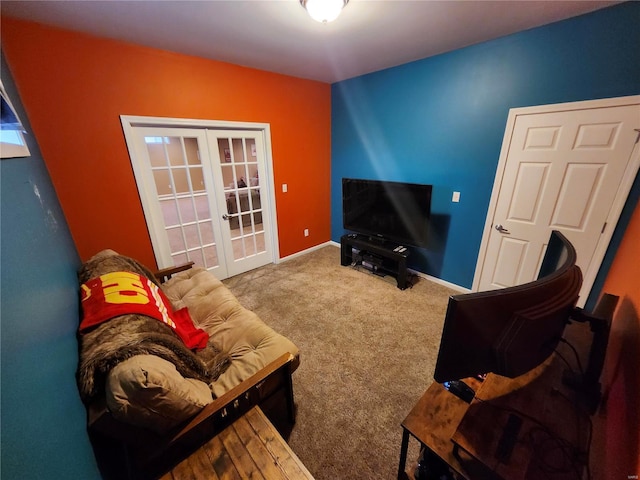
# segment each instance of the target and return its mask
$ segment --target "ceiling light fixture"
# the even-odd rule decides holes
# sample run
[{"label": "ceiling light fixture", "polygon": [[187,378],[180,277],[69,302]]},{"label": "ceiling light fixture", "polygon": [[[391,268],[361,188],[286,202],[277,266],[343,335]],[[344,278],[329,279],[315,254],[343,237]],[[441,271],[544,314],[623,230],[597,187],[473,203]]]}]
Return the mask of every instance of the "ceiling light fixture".
[{"label": "ceiling light fixture", "polygon": [[300,0],[301,5],[305,8],[310,16],[315,20],[322,23],[327,23],[336,19],[342,10],[350,0]]}]

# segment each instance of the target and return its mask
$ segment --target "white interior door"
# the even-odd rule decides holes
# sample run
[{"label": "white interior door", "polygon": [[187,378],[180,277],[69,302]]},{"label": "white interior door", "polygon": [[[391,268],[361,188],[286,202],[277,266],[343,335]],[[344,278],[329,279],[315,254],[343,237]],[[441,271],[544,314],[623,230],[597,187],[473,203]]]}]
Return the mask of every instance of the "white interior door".
[{"label": "white interior door", "polygon": [[192,261],[197,265],[209,269],[220,280],[272,262],[275,257],[272,237],[271,204],[268,188],[267,157],[263,133],[258,130],[251,131],[211,130],[204,128],[178,128],[159,126],[136,126],[125,124],[125,130],[137,184],[158,266],[162,268]]},{"label": "white interior door", "polygon": [[570,108],[559,106],[559,111],[528,114],[524,108],[514,117],[511,131],[506,131],[503,152],[506,158],[494,185],[493,209],[488,217],[473,290],[489,290],[525,283],[536,278],[551,230],[559,230],[572,242],[577,252],[577,262],[585,277],[579,303],[584,305],[603,257],[595,254],[600,249],[604,253],[638,167],[636,143],[640,126],[640,105],[636,99],[636,104],[595,108]]},{"label": "white interior door", "polygon": [[207,133],[212,160],[211,167],[213,171],[216,184],[215,190],[221,221],[221,238],[224,243],[228,273],[232,276],[272,262],[271,231],[269,203],[263,200],[267,197],[266,192],[265,149],[260,132],[220,130],[208,130]]}]

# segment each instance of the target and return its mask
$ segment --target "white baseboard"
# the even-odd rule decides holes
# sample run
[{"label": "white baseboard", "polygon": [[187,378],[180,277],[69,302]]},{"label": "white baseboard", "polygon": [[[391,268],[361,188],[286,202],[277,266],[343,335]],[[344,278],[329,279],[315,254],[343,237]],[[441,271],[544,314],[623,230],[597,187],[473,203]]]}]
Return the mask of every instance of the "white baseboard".
[{"label": "white baseboard", "polygon": [[301,251],[285,257],[281,257],[276,263],[279,263],[283,261],[287,261],[298,257],[319,249],[324,247],[328,245],[335,245],[339,247],[339,243],[329,241],[328,241]]},{"label": "white baseboard", "polygon": [[[425,274],[425,273],[409,269],[410,272],[420,277],[435,283],[457,291],[461,293],[471,293],[472,290],[447,281]],[[340,248],[340,243],[331,240],[326,242],[280,259],[280,261],[284,261],[292,259],[329,245]]]},{"label": "white baseboard", "polygon": [[471,293],[473,290],[458,285],[426,274],[415,270],[409,269],[410,272],[420,277],[435,283],[457,291],[461,293]]}]

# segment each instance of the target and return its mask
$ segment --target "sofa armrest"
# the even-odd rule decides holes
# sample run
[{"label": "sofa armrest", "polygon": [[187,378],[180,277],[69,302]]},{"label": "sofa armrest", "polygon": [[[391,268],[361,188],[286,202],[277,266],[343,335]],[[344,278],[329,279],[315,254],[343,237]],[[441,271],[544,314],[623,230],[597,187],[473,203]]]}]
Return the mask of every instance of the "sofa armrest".
[{"label": "sofa armrest", "polygon": [[162,284],[169,279],[175,274],[189,269],[194,265],[194,261],[192,261],[185,264],[177,266],[169,267],[155,271],[154,275]]},{"label": "sofa armrest", "polygon": [[[249,410],[263,399],[262,387],[271,377],[280,375],[291,385],[291,366],[295,357],[289,353],[282,355],[265,367],[203,408],[201,412],[197,415],[171,440],[170,444],[181,441],[198,429],[206,428],[208,432],[212,423],[218,424],[225,421],[230,424]],[[293,423],[293,396],[287,398],[290,419]]]},{"label": "sofa armrest", "polygon": [[88,406],[88,429],[90,434],[99,434],[122,442],[128,452],[130,472],[126,476],[137,479],[158,478],[252,408],[284,389],[288,419],[293,424],[295,420],[295,410],[291,375],[295,358],[291,353],[285,353],[250,377],[225,393],[203,408],[202,411],[181,427],[177,427],[172,433],[161,436],[145,429],[126,424],[113,418],[101,399]]},{"label": "sofa armrest", "polygon": [[164,473],[180,461],[188,456],[200,446],[216,435],[256,405],[258,405],[270,394],[267,385],[270,381],[275,381],[286,389],[287,405],[287,413],[292,424],[295,420],[295,408],[293,402],[293,393],[291,379],[291,366],[295,356],[288,354],[284,354],[278,358],[252,376],[213,401],[208,405],[185,426],[162,446],[156,446],[155,454],[150,457],[143,465],[143,471],[151,477]]}]

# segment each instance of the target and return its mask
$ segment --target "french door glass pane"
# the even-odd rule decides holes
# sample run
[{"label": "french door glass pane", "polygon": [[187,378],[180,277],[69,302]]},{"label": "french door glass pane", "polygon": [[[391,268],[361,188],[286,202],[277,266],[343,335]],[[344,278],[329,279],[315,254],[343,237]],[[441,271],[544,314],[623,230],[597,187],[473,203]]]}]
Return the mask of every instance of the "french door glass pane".
[{"label": "french door glass pane", "polygon": [[185,235],[187,242],[187,248],[192,249],[196,248],[201,244],[200,239],[199,230],[197,224],[193,224],[189,225],[185,225],[184,228]]},{"label": "french door glass pane", "polygon": [[187,163],[191,165],[199,165],[201,164],[197,140],[196,138],[184,138],[186,154],[187,159]]},{"label": "french door glass pane", "polygon": [[178,226],[174,228],[167,228],[166,230],[169,241],[171,248],[171,253],[185,251],[185,244],[182,229]]},{"label": "french door glass pane", "polygon": [[200,230],[202,241],[204,245],[209,245],[214,243],[214,234],[213,229],[210,222],[202,222],[200,225]]},{"label": "french door glass pane", "polygon": [[144,137],[146,143],[163,219],[172,257],[175,265],[192,260],[197,266],[212,268],[219,265],[216,250],[216,244],[209,205],[209,198],[204,182],[203,170],[198,149],[198,139],[194,137],[170,136]]},{"label": "french door glass pane", "polygon": [[203,249],[205,257],[206,264],[209,265],[218,265],[219,263],[218,257],[217,254],[217,249],[213,246],[208,246]]},{"label": "french door glass pane", "polygon": [[178,206],[180,218],[180,223],[183,224],[190,222],[195,222],[196,216],[192,197],[186,197],[182,196],[180,197],[176,197],[175,200]]},{"label": "french door glass pane", "polygon": [[218,138],[218,144],[226,201],[227,213],[229,217],[228,226],[230,232],[233,251],[233,260],[239,260],[262,253],[265,249],[257,158],[255,141],[251,139],[239,138]]},{"label": "french door glass pane", "polygon": [[166,227],[180,224],[179,223],[178,210],[177,205],[174,198],[164,199],[160,199],[161,211],[162,209],[164,223]]},{"label": "french door glass pane", "polygon": [[159,196],[171,195],[172,191],[172,187],[168,169],[157,168],[153,170],[154,179],[157,191]]},{"label": "french door glass pane", "polygon": [[205,191],[205,187],[203,173],[202,168],[198,167],[199,168],[190,168],[191,184],[194,192]]},{"label": "french door glass pane", "polygon": [[172,254],[172,258],[174,262],[174,265],[181,265],[186,263],[189,261],[187,256],[186,253],[180,253],[176,254]]}]

